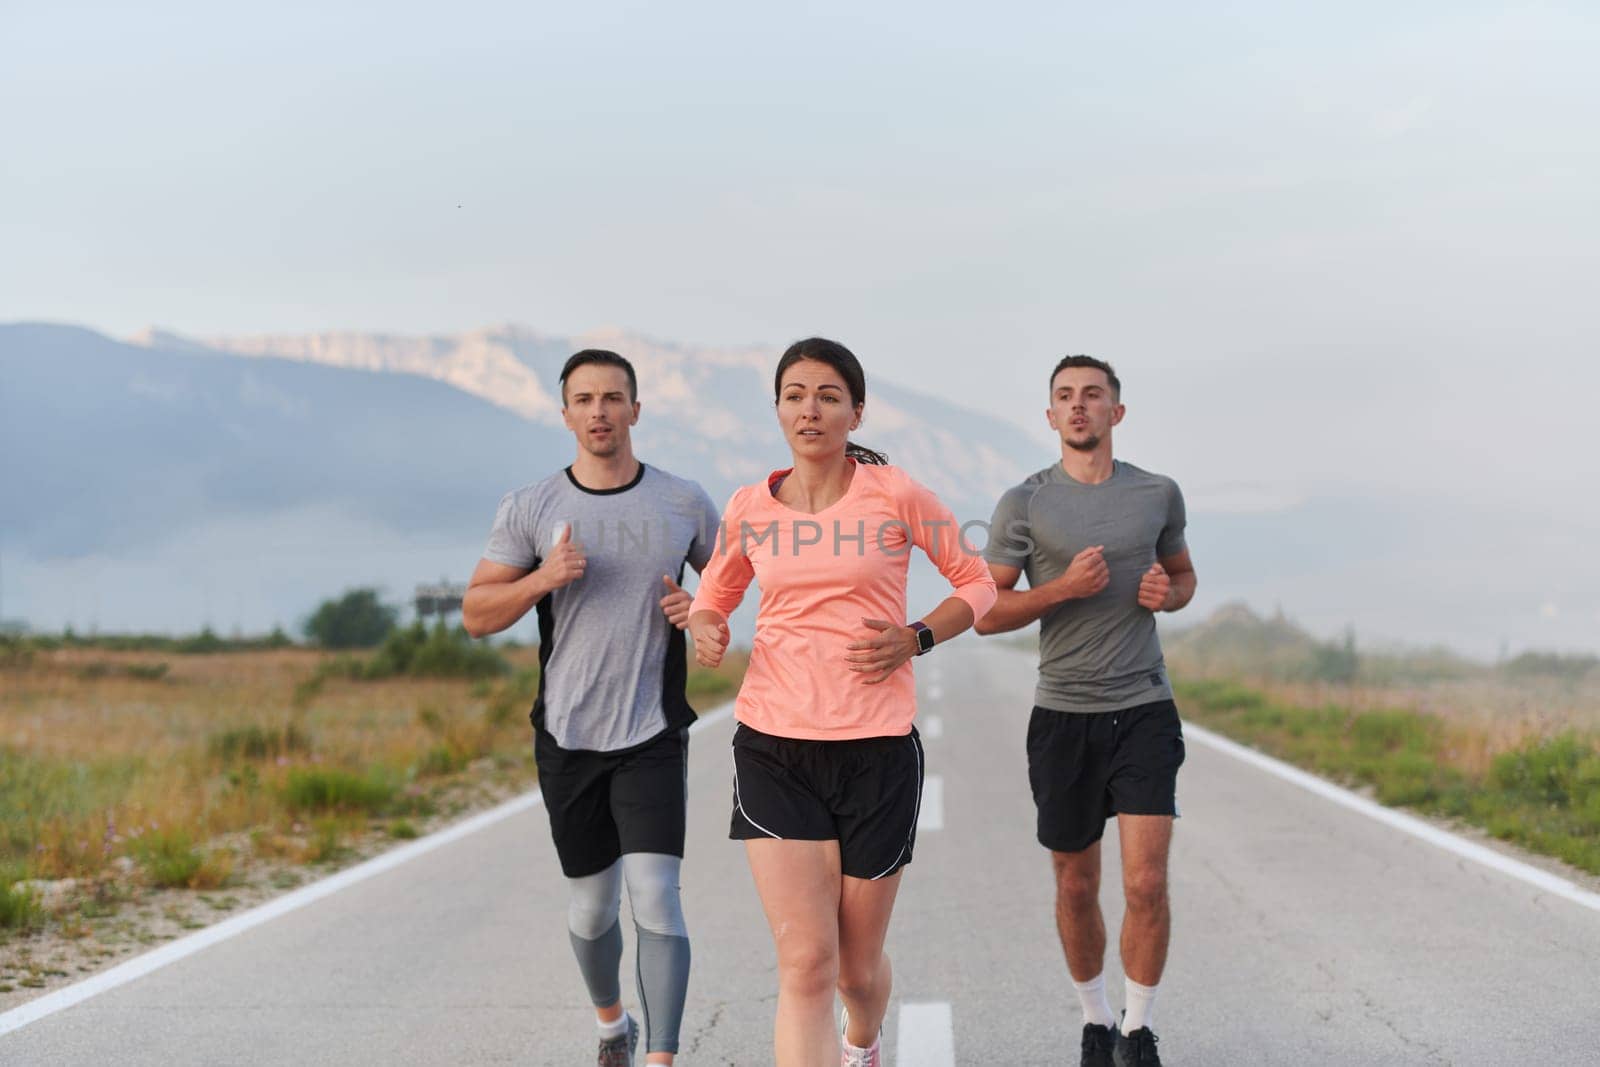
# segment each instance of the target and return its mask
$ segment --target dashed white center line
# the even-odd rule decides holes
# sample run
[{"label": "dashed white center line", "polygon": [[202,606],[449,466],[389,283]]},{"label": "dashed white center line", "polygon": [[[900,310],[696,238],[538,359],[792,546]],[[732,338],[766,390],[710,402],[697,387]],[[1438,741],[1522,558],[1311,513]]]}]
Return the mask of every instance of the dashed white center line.
[{"label": "dashed white center line", "polygon": [[953,1025],[951,1007],[947,1002],[925,1002],[921,1003],[902,1003],[899,1013],[896,1063],[912,1067],[953,1067],[955,1061],[953,1043]]},{"label": "dashed white center line", "polygon": [[943,691],[942,686],[936,683],[931,683],[928,688],[927,693],[928,699],[933,700],[938,700],[942,699]]},{"label": "dashed white center line", "polygon": [[942,830],[944,825],[944,792],[942,775],[926,775],[917,823],[918,832]]},{"label": "dashed white center line", "polygon": [[943,731],[942,717],[935,715],[931,715],[926,717],[919,727],[919,733],[925,739],[933,740],[942,737]]}]

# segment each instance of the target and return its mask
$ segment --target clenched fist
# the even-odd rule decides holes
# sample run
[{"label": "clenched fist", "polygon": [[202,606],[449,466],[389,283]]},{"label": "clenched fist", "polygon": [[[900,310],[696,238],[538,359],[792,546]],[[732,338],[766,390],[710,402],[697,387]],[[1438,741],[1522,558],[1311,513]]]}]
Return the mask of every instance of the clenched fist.
[{"label": "clenched fist", "polygon": [[571,541],[571,527],[564,524],[549,554],[539,567],[539,572],[547,577],[552,589],[562,588],[583,577],[586,572],[586,557],[581,546]]},{"label": "clenched fist", "polygon": [[688,621],[688,631],[694,643],[696,661],[701,667],[713,668],[720,665],[729,642],[730,635],[726,620],[713,611],[703,610],[693,614]]},{"label": "clenched fist", "polygon": [[1104,557],[1104,545],[1097,545],[1085,549],[1075,555],[1066,572],[1057,580],[1066,599],[1080,599],[1093,596],[1105,589],[1110,580],[1109,569]]},{"label": "clenched fist", "polygon": [[680,631],[687,628],[690,609],[693,598],[668,575],[663,575],[663,581],[668,591],[660,600],[660,605],[668,621]]},{"label": "clenched fist", "polygon": [[1138,603],[1143,607],[1153,612],[1159,611],[1164,608],[1171,585],[1170,576],[1159,563],[1155,563],[1141,577],[1138,593]]}]

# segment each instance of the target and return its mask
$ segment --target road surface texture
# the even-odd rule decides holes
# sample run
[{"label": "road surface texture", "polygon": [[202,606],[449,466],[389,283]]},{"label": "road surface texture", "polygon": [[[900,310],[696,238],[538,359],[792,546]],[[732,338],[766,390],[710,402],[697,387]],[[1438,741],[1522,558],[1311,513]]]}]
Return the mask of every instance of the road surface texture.
[{"label": "road surface texture", "polygon": [[[1600,1056],[1600,912],[1451,854],[1201,743],[1191,730],[1172,865],[1174,940],[1154,1019],[1168,1064],[1593,1064]],[[595,1031],[564,928],[565,892],[542,808],[536,806],[0,1038],[0,1064],[593,1064]],[[929,779],[915,861],[907,870],[889,941],[897,978],[884,1041],[897,1067],[1076,1063],[1080,1021],[1054,932],[1049,858],[1035,842],[1022,745],[1034,679],[1027,655],[968,637],[917,662]],[[725,716],[697,731],[692,745],[690,830],[684,889],[695,963],[679,1062],[687,1066],[768,1064],[775,983],[772,948],[739,844],[727,841],[732,721]],[[1105,905],[1112,946],[1107,972],[1114,1005],[1122,998],[1114,938],[1121,912],[1114,827],[1106,835]],[[631,954],[625,961],[625,1000],[632,1005]]]}]

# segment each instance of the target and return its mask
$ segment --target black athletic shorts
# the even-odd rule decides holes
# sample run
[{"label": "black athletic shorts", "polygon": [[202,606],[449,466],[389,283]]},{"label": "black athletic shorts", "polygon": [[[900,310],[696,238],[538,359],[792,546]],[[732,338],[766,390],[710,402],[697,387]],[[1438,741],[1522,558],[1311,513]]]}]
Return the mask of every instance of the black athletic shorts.
[{"label": "black athletic shorts", "polygon": [[1027,745],[1030,783],[1037,810],[1038,842],[1053,851],[1078,852],[1102,838],[1107,818],[1115,814],[1177,816],[1176,775],[1186,756],[1177,706],[1169,699],[1112,712],[1070,713],[1034,706],[1028,728]]},{"label": "black athletic shorts", "polygon": [[839,840],[843,875],[869,880],[889,876],[911,861],[923,782],[923,750],[916,729],[906,736],[830,741],[793,739],[769,735],[740,723],[732,743],[734,767],[733,806],[730,833],[731,839]]},{"label": "black athletic shorts", "polygon": [[545,729],[535,730],[535,759],[543,798],[563,873],[570,878],[586,877],[607,869],[624,853],[647,852],[683,857],[686,821],[687,728],[673,728],[629,749],[610,752],[562,749]]}]

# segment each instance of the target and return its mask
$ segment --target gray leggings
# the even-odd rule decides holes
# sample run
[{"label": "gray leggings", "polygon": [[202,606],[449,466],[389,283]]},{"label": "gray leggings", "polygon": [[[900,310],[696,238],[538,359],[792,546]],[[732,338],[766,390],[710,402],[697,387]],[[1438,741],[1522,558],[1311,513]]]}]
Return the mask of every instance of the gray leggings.
[{"label": "gray leggings", "polygon": [[619,971],[622,948],[620,905],[622,883],[626,882],[637,935],[637,981],[647,1040],[647,1052],[677,1052],[690,964],[690,948],[680,901],[679,885],[680,857],[656,853],[629,853],[599,874],[570,880],[569,935],[583,976],[595,1006],[606,1006],[620,1001]]}]

